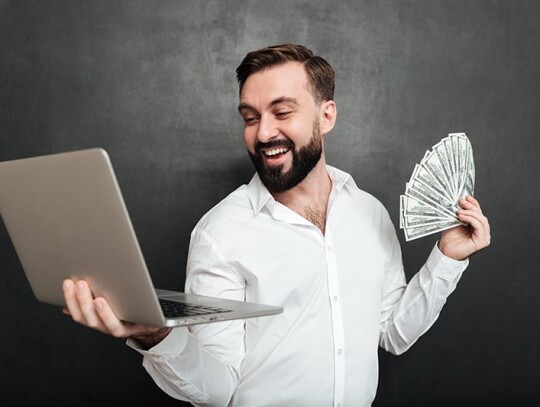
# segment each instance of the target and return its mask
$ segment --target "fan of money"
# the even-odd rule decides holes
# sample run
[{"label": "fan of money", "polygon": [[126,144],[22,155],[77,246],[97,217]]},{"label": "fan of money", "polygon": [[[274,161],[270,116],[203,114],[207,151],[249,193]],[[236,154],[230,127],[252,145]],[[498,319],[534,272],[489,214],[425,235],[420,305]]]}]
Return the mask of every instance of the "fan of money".
[{"label": "fan of money", "polygon": [[408,183],[406,183],[405,193],[400,196],[400,228],[404,230],[405,240],[409,241],[436,233],[463,224],[457,219],[456,212],[459,208],[459,200],[466,196],[474,194],[475,170],[472,146],[465,133],[451,133],[426,152],[420,163],[415,165],[413,172]]}]

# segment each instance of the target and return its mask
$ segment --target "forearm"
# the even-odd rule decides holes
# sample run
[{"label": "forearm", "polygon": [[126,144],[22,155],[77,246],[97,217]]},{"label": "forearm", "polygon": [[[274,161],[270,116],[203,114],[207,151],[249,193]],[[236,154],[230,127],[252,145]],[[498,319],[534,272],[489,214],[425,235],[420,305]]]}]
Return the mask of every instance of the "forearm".
[{"label": "forearm", "polygon": [[387,311],[387,318],[382,321],[380,343],[381,347],[394,354],[400,354],[404,352],[417,341],[419,337],[427,331],[436,320],[449,295],[454,291],[463,271],[468,266],[468,261],[459,262],[446,257],[435,247],[427,261],[421,269],[410,281],[406,288],[400,292],[395,292],[391,311]]},{"label": "forearm", "polygon": [[[127,344],[135,349],[144,356],[143,365],[157,385],[165,392],[173,398],[190,402],[196,405],[200,404],[211,405],[226,405],[237,386],[239,367],[244,353],[242,342],[232,348],[226,353],[214,353],[214,347],[211,342],[203,341],[189,333],[186,328],[175,328],[162,342],[148,350],[139,349],[139,344],[131,338]],[[227,335],[220,338],[218,334],[214,339],[224,345],[239,342]],[[232,326],[232,334],[239,334],[244,330],[241,322],[235,321]],[[212,347],[205,350],[205,344]]]},{"label": "forearm", "polygon": [[[169,332],[159,332],[156,337],[132,338],[127,343],[144,356],[143,365],[157,385],[172,398],[190,402],[194,405],[219,406],[227,405],[238,384],[240,367],[245,353],[244,323],[241,319],[207,324],[195,325],[189,328],[175,328]],[[185,292],[241,300],[245,299],[245,281],[230,264],[223,264],[223,259],[216,250],[216,244],[204,230],[195,229],[199,232],[193,234],[188,259]]]}]

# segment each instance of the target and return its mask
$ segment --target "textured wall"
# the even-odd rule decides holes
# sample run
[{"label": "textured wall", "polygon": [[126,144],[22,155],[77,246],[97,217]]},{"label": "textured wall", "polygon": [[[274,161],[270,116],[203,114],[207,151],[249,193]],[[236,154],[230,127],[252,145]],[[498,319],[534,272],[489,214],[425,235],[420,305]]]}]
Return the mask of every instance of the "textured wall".
[{"label": "textured wall", "polygon": [[[253,172],[242,141],[234,70],[247,51],[267,45],[285,42],[303,43],[330,61],[337,71],[338,124],[326,142],[328,162],[351,173],[360,187],[375,195],[386,205],[397,227],[399,198],[413,168],[429,147],[451,132],[466,132],[472,143],[476,161],[476,193],[492,223],[493,245],[476,256],[433,328],[406,354],[396,358],[381,352],[380,383],[375,406],[488,406],[497,402],[523,406],[540,401],[537,382],[540,299],[537,293],[540,281],[537,264],[539,219],[535,210],[540,197],[538,148],[540,85],[540,3],[534,1],[470,0],[404,1],[394,0],[154,1],[0,1],[0,160],[99,146],[109,152],[156,286],[182,289],[189,233],[200,216],[237,186],[249,180]],[[140,366],[141,358],[120,341],[76,326],[55,307],[35,302],[4,226],[0,222],[0,312],[3,326],[0,344],[0,399],[24,405],[71,405],[74,401],[113,402],[157,401],[162,405],[174,401],[159,390]],[[399,230],[408,278],[423,263],[437,236],[405,243]]]}]

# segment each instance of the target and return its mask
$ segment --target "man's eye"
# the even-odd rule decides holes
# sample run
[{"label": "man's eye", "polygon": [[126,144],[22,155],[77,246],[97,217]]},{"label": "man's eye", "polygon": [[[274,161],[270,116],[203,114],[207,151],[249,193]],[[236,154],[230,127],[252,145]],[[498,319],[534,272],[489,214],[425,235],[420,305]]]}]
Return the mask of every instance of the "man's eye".
[{"label": "man's eye", "polygon": [[276,116],[279,118],[284,118],[288,117],[288,115],[292,112],[288,111],[281,111],[277,113],[276,112]]},{"label": "man's eye", "polygon": [[252,116],[244,116],[243,119],[244,123],[248,124],[252,123],[256,121],[256,117]]}]

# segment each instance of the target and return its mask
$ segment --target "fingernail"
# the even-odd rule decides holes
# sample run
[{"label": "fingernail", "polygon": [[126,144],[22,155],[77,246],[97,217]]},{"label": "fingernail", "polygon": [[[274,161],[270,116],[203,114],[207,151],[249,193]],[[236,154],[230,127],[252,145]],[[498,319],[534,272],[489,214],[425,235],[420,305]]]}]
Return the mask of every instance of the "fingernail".
[{"label": "fingernail", "polygon": [[76,288],[78,292],[82,292],[84,288],[84,283],[83,281],[79,281],[78,283],[77,281]]},{"label": "fingernail", "polygon": [[97,311],[101,311],[103,309],[103,305],[102,301],[97,300],[96,302],[95,300],[95,307]]}]

